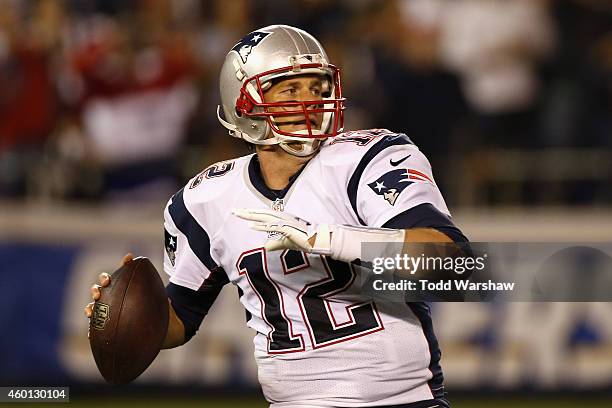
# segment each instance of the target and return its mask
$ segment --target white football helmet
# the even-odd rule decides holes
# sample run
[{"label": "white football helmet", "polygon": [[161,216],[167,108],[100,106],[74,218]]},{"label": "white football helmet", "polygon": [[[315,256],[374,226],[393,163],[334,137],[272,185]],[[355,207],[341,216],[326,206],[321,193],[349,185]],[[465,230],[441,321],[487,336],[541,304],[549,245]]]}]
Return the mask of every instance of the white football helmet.
[{"label": "white football helmet", "polygon": [[[273,25],[251,32],[232,48],[227,55],[220,74],[220,86],[221,98],[225,119],[221,118],[219,106],[217,110],[218,118],[222,125],[229,130],[230,135],[254,144],[266,145],[279,144],[285,151],[298,156],[308,156],[316,152],[322,139],[335,136],[343,131],[343,121],[344,99],[342,95],[339,69],[328,62],[328,58],[320,43],[311,35],[302,30],[287,25]],[[270,103],[264,102],[264,91],[272,87],[272,81],[295,75],[316,74],[324,76],[322,100],[288,101]],[[279,128],[277,117],[303,115],[307,129],[291,132],[284,131]],[[309,114],[322,114],[321,126],[317,130],[311,123]],[[298,141],[300,149],[293,147]]]}]

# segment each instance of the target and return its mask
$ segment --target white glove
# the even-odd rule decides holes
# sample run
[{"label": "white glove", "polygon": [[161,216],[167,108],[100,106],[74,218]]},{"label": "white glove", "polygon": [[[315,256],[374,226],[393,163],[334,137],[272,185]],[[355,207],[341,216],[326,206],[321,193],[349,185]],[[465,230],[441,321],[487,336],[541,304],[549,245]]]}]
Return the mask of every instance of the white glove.
[{"label": "white glove", "polygon": [[[325,224],[315,225],[298,217],[282,212],[266,209],[234,209],[233,214],[243,219],[256,222],[250,228],[259,231],[263,231],[268,233],[268,240],[264,246],[266,250],[271,251],[289,249],[324,255],[331,255],[330,241],[331,233],[329,226]],[[310,245],[309,239],[315,237],[314,245]]]},{"label": "white glove", "polygon": [[[378,256],[389,256],[401,253],[404,244],[405,230],[398,229],[373,228],[323,224],[315,225],[300,218],[287,213],[266,209],[234,209],[233,214],[245,220],[255,221],[251,228],[258,231],[264,231],[268,233],[268,240],[264,246],[266,250],[271,251],[289,249],[293,249],[304,252],[329,256],[336,260],[347,262],[351,262],[361,257],[362,243],[383,243],[387,244]],[[313,246],[309,240],[315,237]],[[371,262],[368,258],[361,260]]]}]

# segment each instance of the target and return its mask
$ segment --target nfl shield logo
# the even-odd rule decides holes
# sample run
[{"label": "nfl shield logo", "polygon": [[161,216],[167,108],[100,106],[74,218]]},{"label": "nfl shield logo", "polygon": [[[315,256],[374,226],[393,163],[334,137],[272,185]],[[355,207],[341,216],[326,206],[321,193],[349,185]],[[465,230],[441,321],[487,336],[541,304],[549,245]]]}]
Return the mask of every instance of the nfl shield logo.
[{"label": "nfl shield logo", "polygon": [[[284,200],[280,198],[278,198],[271,204],[271,209],[275,211],[284,211]],[[281,234],[276,232],[268,232],[268,239],[274,239],[278,238],[282,235]]]},{"label": "nfl shield logo", "polygon": [[107,304],[96,302],[94,306],[93,314],[91,320],[91,325],[94,329],[99,330],[103,330],[107,321],[108,321],[110,308]]},{"label": "nfl shield logo", "polygon": [[272,204],[271,209],[275,211],[284,211],[284,200],[279,198],[277,198]]}]

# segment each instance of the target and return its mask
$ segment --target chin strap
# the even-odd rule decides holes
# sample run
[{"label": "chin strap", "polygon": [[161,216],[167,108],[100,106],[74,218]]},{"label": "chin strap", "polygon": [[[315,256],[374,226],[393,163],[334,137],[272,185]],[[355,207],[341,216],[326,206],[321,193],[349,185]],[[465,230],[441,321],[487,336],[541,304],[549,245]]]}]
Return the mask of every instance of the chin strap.
[{"label": "chin strap", "polygon": [[[309,138],[308,139],[293,137],[289,137],[276,133],[272,127],[271,130],[272,133],[276,139],[280,140],[279,144],[282,149],[288,153],[300,157],[307,157],[312,155],[318,151],[321,145],[325,138],[321,139],[317,139]],[[290,146],[290,143],[296,143],[296,142],[300,144],[302,148],[299,150],[294,148]],[[295,132],[298,133],[308,134],[307,130]]]},{"label": "chin strap", "polygon": [[[295,156],[302,157],[306,157],[312,155],[317,152],[321,144],[320,142],[315,148],[315,141],[323,142],[322,139],[305,140],[296,138],[284,137],[271,130],[273,137],[262,140],[256,140],[246,133],[241,131],[237,126],[228,122],[221,117],[221,106],[217,106],[217,117],[219,121],[229,132],[231,136],[242,139],[250,143],[258,145],[274,145],[278,144],[284,151]],[[302,149],[300,150],[295,149],[288,145],[290,143],[297,143],[295,142],[302,144]]]},{"label": "chin strap", "polygon": [[292,147],[285,141],[279,142],[279,145],[283,150],[292,155],[300,157],[307,157],[312,155],[318,151],[321,144],[320,142],[315,148],[315,142],[318,140],[313,140],[309,141],[299,142],[302,147],[301,151]]}]

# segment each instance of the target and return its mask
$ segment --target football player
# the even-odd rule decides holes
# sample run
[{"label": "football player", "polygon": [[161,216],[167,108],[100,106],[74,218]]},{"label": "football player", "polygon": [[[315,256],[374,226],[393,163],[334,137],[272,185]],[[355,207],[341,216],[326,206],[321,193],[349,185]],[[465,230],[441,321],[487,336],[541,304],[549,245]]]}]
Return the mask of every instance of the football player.
[{"label": "football player", "polygon": [[[242,139],[253,147],[254,154],[213,164],[196,176],[171,198],[165,210],[165,245],[164,270],[171,276],[167,291],[171,304],[171,318],[165,348],[186,343],[195,333],[224,284],[235,284],[248,317],[247,325],[256,331],[254,342],[259,381],[271,407],[448,407],[444,389],[439,349],[426,303],[383,302],[363,294],[356,283],[355,261],[361,258],[361,243],[374,242],[401,250],[406,242],[463,242],[468,241],[454,225],[426,158],[406,135],[383,129],[343,132],[344,100],[339,69],[331,64],[321,44],[310,34],[291,26],[273,25],[251,32],[231,49],[221,70],[220,83],[223,116],[218,108],[219,119],[231,136]],[[100,286],[91,288],[94,299],[99,298]],[[108,274],[101,277],[101,286],[109,284]]]}]

